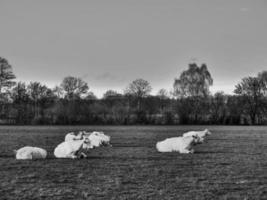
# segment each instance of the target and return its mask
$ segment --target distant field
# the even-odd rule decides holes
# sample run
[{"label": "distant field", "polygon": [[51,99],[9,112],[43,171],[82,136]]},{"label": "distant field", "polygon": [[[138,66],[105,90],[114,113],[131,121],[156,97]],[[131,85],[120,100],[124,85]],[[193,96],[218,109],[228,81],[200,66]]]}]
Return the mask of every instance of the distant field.
[{"label": "distant field", "polygon": [[[167,137],[178,136],[189,130],[197,130],[207,128],[203,126],[51,126],[13,126],[0,126],[0,199],[60,199],[64,200],[69,199],[167,199],[199,199],[203,200],[214,199],[267,199],[267,127],[252,127],[212,126],[208,127],[213,134],[209,138],[207,143],[197,146],[195,154],[159,153],[155,150],[155,143]],[[88,159],[77,160],[63,159],[55,159],[53,155],[53,149],[64,140],[65,133],[76,130],[102,130],[111,137],[112,148],[104,148],[91,151]],[[40,161],[18,161],[14,159],[13,150],[28,145],[42,147],[49,151],[48,159]]]}]

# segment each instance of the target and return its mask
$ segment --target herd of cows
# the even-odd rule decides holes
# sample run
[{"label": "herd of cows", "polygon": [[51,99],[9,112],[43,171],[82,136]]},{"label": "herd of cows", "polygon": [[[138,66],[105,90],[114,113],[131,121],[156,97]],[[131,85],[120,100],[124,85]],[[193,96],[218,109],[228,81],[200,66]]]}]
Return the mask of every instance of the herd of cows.
[{"label": "herd of cows", "polygon": [[[110,136],[106,135],[102,132],[98,132],[96,131],[92,132],[80,131],[77,135],[73,132],[69,133],[65,136],[65,140],[57,146],[54,150],[54,156],[57,158],[70,158],[74,159],[87,157],[86,152],[92,149],[104,146],[112,146],[110,143]],[[162,141],[156,143],[156,147],[157,151],[162,152],[168,152],[191,153],[195,153],[193,148],[195,145],[203,143],[206,137],[212,133],[207,129],[203,131],[190,131],[183,134],[183,136],[177,137],[168,138]],[[47,156],[47,150],[37,147],[27,146],[15,151],[16,159],[20,159],[24,160],[31,159],[45,159]]]}]

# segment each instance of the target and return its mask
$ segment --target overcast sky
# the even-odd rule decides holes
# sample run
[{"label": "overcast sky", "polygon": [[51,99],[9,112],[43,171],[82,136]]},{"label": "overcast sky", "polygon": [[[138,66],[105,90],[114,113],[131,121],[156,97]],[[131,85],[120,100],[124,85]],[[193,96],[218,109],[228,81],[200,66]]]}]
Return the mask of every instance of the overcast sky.
[{"label": "overcast sky", "polygon": [[0,0],[0,56],[8,59],[19,81],[39,81],[51,87],[60,83],[63,77],[70,75],[81,77],[89,84],[91,90],[100,97],[108,89],[114,89],[120,92],[132,81],[137,78],[142,78],[147,80],[152,84],[154,94],[161,88],[171,89],[175,78],[187,67],[189,62],[206,63],[214,81],[213,91],[221,90],[230,93],[234,90],[234,86],[242,78],[249,75],[253,76],[263,70],[267,70],[267,1],[261,0],[152,0],[87,0],[45,0],[41,1],[33,0]]}]

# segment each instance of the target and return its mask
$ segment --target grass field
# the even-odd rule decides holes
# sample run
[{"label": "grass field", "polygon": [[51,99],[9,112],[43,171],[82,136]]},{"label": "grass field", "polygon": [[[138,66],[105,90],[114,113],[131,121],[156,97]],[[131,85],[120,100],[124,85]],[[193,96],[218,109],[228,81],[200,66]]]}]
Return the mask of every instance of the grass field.
[{"label": "grass field", "polygon": [[[215,199],[267,199],[267,127],[236,127],[214,126],[208,127],[213,133],[204,144],[196,146],[196,154],[158,153],[155,148],[155,143],[167,137],[178,136],[189,130],[197,130],[207,128],[199,126],[66,126],[34,126],[30,127],[24,126],[0,126],[0,199],[93,199],[176,199],[180,200],[187,199]],[[92,150],[87,159],[78,160],[64,159],[55,159],[53,155],[53,149],[64,140],[65,133],[76,130],[102,130],[111,137],[112,148],[108,147]],[[42,147],[49,151],[48,160],[20,161],[14,159],[13,150],[27,145]]]}]

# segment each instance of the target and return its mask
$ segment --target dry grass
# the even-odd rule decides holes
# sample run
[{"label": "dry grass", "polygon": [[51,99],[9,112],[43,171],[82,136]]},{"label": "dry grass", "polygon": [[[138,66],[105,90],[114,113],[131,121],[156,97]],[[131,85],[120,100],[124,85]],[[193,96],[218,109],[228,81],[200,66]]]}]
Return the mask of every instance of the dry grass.
[{"label": "dry grass", "polygon": [[[184,155],[175,153],[163,154],[155,151],[155,142],[165,138],[179,135],[188,130],[204,129],[206,127],[188,126],[130,126],[126,127],[120,126],[83,126],[58,126],[54,127],[42,126],[35,127],[19,126],[15,127],[3,126],[0,129],[0,199],[92,199],[180,199],[201,199],[205,200],[212,199],[267,199],[267,127],[233,127],[213,126],[209,127],[213,134],[209,138],[207,143],[197,146],[195,154]],[[75,130],[102,130],[110,136],[113,147],[98,149],[91,152],[88,159],[77,160],[55,159],[52,153],[57,144],[63,141],[65,133]],[[18,161],[14,159],[13,149],[17,149],[26,145],[37,146],[47,149],[49,153],[49,159],[40,161]]]}]

